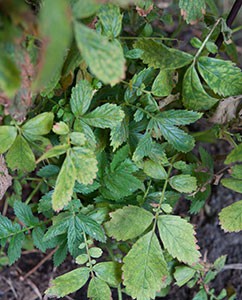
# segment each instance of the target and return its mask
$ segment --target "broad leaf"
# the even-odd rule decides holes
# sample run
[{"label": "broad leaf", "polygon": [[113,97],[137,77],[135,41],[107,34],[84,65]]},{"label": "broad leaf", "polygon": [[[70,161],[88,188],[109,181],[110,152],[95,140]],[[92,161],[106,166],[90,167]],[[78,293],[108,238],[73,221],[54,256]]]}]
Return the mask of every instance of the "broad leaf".
[{"label": "broad leaf", "polygon": [[216,93],[223,96],[233,96],[242,94],[242,73],[240,69],[236,67],[231,61],[227,61],[208,57],[200,57],[198,61],[198,69],[203,78],[211,89]]},{"label": "broad leaf", "polygon": [[0,147],[0,154],[4,153],[5,152],[11,147],[14,142],[17,135],[17,130],[15,127],[11,126],[0,126],[0,142],[1,140]]},{"label": "broad leaf", "polygon": [[163,287],[165,287],[165,282],[168,275],[167,266],[165,261],[163,255],[159,242],[156,236],[153,232],[149,232],[138,240],[133,246],[129,252],[124,259],[123,271],[124,283],[127,292],[132,298],[136,298],[139,300],[146,300],[152,298],[153,300],[156,296],[156,292],[160,290]]},{"label": "broad leaf", "polygon": [[192,64],[187,70],[184,77],[183,82],[183,92],[182,90],[183,100],[184,106],[189,109],[200,110],[208,110],[218,102],[218,99],[214,98],[207,94],[207,93],[204,89],[201,83],[195,67]]},{"label": "broad leaf", "polygon": [[52,128],[53,124],[54,114],[50,112],[47,112],[40,114],[26,122],[22,127],[23,132],[24,136],[25,134],[38,135],[45,135],[49,133]]},{"label": "broad leaf", "polygon": [[225,186],[225,187],[235,191],[239,193],[242,193],[242,180],[234,178],[223,178],[221,181],[222,185]]},{"label": "broad leaf", "polygon": [[105,228],[108,235],[113,237],[117,240],[123,240],[123,241],[137,237],[143,233],[150,225],[153,219],[153,215],[149,212],[140,207],[128,205],[121,209],[119,209],[114,212],[110,213],[111,220],[105,223]]},{"label": "broad leaf", "polygon": [[200,253],[198,250],[198,246],[196,244],[196,239],[194,235],[195,234],[193,226],[184,219],[178,216],[168,215],[159,216],[158,223],[158,227],[161,239],[165,247],[172,256],[185,263],[191,264],[195,264],[199,261]]},{"label": "broad leaf", "polygon": [[165,179],[167,178],[167,174],[165,169],[164,168],[160,163],[150,160],[146,160],[144,163],[144,165],[143,169],[146,174],[151,177],[155,179],[161,179],[159,180]]},{"label": "broad leaf", "polygon": [[169,179],[169,182],[172,188],[180,192],[181,193],[190,193],[196,190],[197,188],[197,181],[195,177],[188,175],[175,175]]},{"label": "broad leaf", "polygon": [[222,227],[225,231],[233,232],[237,232],[241,230],[242,230],[242,200],[240,200],[227,207],[223,208],[221,212],[219,213],[219,217],[220,223]]},{"label": "broad leaf", "polygon": [[160,71],[155,80],[153,83],[151,92],[156,96],[161,97],[167,96],[170,95],[173,88],[173,72],[164,70],[160,70]]},{"label": "broad leaf", "polygon": [[126,119],[127,118],[124,118],[121,123],[120,123],[114,127],[111,128],[111,130],[110,137],[111,141],[110,145],[113,147],[113,151],[114,151],[125,142],[127,141],[129,134],[128,123]]},{"label": "broad leaf", "polygon": [[26,172],[30,172],[34,170],[35,168],[35,158],[33,153],[29,145],[25,139],[20,135],[18,135],[8,152],[6,156],[6,161],[9,167],[13,170],[17,169],[17,170]]},{"label": "broad leaf", "polygon": [[46,290],[48,291],[45,292],[48,296],[63,297],[78,290],[83,286],[84,286],[87,281],[89,277],[89,269],[85,267],[86,268],[78,268],[72,271],[58,277],[51,281],[51,287]]},{"label": "broad leaf", "polygon": [[241,143],[231,151],[227,157],[225,161],[225,164],[228,164],[236,162],[242,162],[242,143]]},{"label": "broad leaf", "polygon": [[76,85],[76,86],[72,88],[71,97],[70,101],[71,109],[75,116],[80,116],[86,113],[91,103],[92,98],[94,92],[90,83],[86,80],[80,80]]},{"label": "broad leaf", "polygon": [[87,296],[89,297],[93,300],[105,300],[112,299],[111,295],[111,291],[109,287],[106,282],[96,277],[93,277],[90,282],[88,287]]},{"label": "broad leaf", "polygon": [[179,6],[181,10],[181,15],[183,16],[187,23],[195,24],[198,20],[202,18],[205,13],[206,5],[205,0],[195,0],[191,1],[187,0],[179,0]]},{"label": "broad leaf", "polygon": [[99,4],[97,0],[77,0],[76,2],[75,0],[73,7],[73,11],[74,17],[78,19],[87,18],[91,16],[97,12],[100,6],[100,2]]},{"label": "broad leaf", "polygon": [[60,172],[57,179],[53,195],[52,196],[52,205],[54,210],[56,211],[60,211],[64,206],[68,204],[71,199],[75,182],[76,176],[76,170],[72,160],[70,156],[68,155],[67,155],[63,164]]},{"label": "broad leaf", "polygon": [[149,156],[152,150],[152,139],[150,134],[148,133],[146,133],[139,141],[134,153],[132,159],[136,162],[143,159],[144,157]]},{"label": "broad leaf", "polygon": [[121,123],[124,117],[124,113],[121,109],[120,107],[115,104],[111,104],[107,103],[103,105],[96,108],[96,109],[89,113],[83,116],[82,119],[88,125],[100,128],[111,128],[116,126]]},{"label": "broad leaf", "polygon": [[64,145],[58,145],[51,148],[40,157],[37,161],[37,163],[38,163],[43,160],[54,157],[56,157],[63,154],[67,152],[67,151],[70,147],[70,145],[66,144],[62,144]]},{"label": "broad leaf", "polygon": [[121,277],[122,273],[121,268],[121,264],[117,262],[112,262],[101,262],[93,266],[93,269],[96,275],[96,276],[105,281],[111,286],[113,287],[117,287],[121,282],[122,281]]},{"label": "broad leaf", "polygon": [[76,22],[75,25],[75,35],[78,47],[83,57],[87,63],[90,69],[95,76],[101,80],[106,84],[111,84],[113,85],[120,81],[124,76],[125,66],[125,62],[123,53],[122,49],[120,45],[117,41],[110,42],[107,37],[102,36],[93,30],[81,24]]},{"label": "broad leaf", "polygon": [[187,283],[188,281],[192,279],[196,272],[196,270],[186,266],[178,266],[175,268],[174,277],[176,281],[176,285],[178,285],[180,287]]},{"label": "broad leaf", "polygon": [[242,180],[242,165],[240,164],[241,165],[237,164],[239,165],[235,165],[231,167],[232,174],[231,174],[233,178],[240,179]]},{"label": "broad leaf", "polygon": [[173,48],[170,48],[161,43],[151,40],[143,39],[139,39],[135,44],[135,48],[143,50],[141,57],[144,63],[149,65],[150,67],[159,68],[162,70],[172,70],[180,68],[192,62],[193,56],[189,54]]}]

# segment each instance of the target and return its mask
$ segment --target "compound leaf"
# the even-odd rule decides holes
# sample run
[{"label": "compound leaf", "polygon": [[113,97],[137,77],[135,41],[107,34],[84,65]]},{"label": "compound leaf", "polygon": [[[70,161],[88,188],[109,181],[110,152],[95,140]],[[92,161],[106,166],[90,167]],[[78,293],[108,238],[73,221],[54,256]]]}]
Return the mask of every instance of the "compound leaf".
[{"label": "compound leaf", "polygon": [[111,295],[111,291],[109,287],[106,282],[96,277],[93,277],[90,282],[88,288],[87,296],[91,298],[93,300],[105,300],[112,299]]},{"label": "compound leaf", "polygon": [[225,231],[233,232],[237,232],[241,230],[242,230],[242,200],[240,200],[227,207],[223,208],[221,212],[219,214],[219,218],[221,226]]},{"label": "compound leaf", "polygon": [[17,135],[17,130],[15,127],[11,126],[0,126],[0,142],[1,140],[0,147],[0,154],[4,153],[5,152],[11,147],[15,140]]}]

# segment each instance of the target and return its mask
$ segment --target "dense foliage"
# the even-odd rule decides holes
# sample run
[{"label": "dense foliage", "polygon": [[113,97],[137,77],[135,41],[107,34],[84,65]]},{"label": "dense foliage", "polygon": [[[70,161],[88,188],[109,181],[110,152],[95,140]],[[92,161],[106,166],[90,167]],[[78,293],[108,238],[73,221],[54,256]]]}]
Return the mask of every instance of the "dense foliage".
[{"label": "dense foliage", "polygon": [[[166,295],[173,281],[179,286],[200,286],[195,299],[223,299],[228,296],[225,288],[218,296],[208,285],[223,268],[226,257],[220,257],[214,262],[204,262],[199,251],[193,225],[189,222],[189,216],[200,212],[211,193],[211,186],[218,183],[222,174],[231,174],[221,179],[221,184],[230,189],[242,193],[242,147],[240,129],[239,107],[242,91],[242,72],[236,65],[237,54],[231,30],[219,13],[214,1],[197,0],[163,1],[138,1],[58,0],[31,1],[27,4],[21,0],[0,2],[0,117],[0,197],[5,196],[5,209],[0,216],[0,241],[3,251],[7,250],[10,265],[20,258],[22,248],[36,247],[44,252],[54,248],[53,262],[58,267],[70,254],[76,262],[77,268],[53,280],[46,294],[61,297],[87,286],[87,297],[96,300],[110,300],[113,289],[117,289],[119,300],[126,294],[137,300],[147,300]],[[200,142],[216,143],[219,138],[228,141],[234,148],[225,159],[223,172],[214,173],[214,158],[202,147],[195,146]],[[228,232],[242,230],[242,200],[222,210],[219,217],[222,228]],[[186,218],[173,214],[178,200],[190,202],[190,214]],[[179,33],[183,26],[191,36],[182,52]],[[221,53],[214,42],[221,31],[225,39]],[[193,32],[194,25],[200,29],[195,37]],[[14,214],[6,216],[7,206]],[[230,295],[230,300],[235,299],[235,295]],[[217,54],[215,59],[210,53]]]}]

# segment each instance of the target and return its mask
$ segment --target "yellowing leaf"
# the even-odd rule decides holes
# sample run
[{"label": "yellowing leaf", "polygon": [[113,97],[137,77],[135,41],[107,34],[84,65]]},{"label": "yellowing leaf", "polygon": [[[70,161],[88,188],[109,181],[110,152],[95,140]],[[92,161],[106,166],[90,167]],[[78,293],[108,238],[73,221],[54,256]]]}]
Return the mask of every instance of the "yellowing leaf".
[{"label": "yellowing leaf", "polygon": [[12,145],[15,140],[15,139],[17,135],[17,130],[15,127],[11,126],[0,126],[0,154],[1,154],[7,151]]},{"label": "yellowing leaf", "polygon": [[95,76],[106,84],[110,84],[113,85],[120,81],[124,77],[125,69],[125,61],[122,49],[118,41],[109,41],[107,37],[102,36],[98,33],[91,29],[81,24],[76,22],[75,25],[75,35],[78,47],[83,57],[87,63],[90,69]]},{"label": "yellowing leaf", "polygon": [[137,300],[146,300],[152,298],[153,300],[156,296],[156,292],[166,285],[165,281],[168,275],[167,266],[165,261],[163,255],[159,242],[156,236],[153,232],[149,232],[138,240],[133,246],[129,252],[124,259],[123,271],[124,283],[127,293],[131,295],[132,298],[137,298]]},{"label": "yellowing leaf", "polygon": [[124,240],[132,239],[140,235],[148,228],[151,223],[153,219],[153,215],[149,212],[140,207],[134,206],[129,205],[110,214],[111,220],[105,223],[105,228],[108,235],[113,237],[117,240],[121,240],[126,241]]},{"label": "yellowing leaf", "polygon": [[89,269],[89,268],[84,267],[86,268],[78,268],[72,271],[58,277],[51,281],[51,285],[47,290],[45,293],[49,296],[62,297],[63,297],[78,290],[83,286],[84,286],[88,279],[90,270]]},{"label": "yellowing leaf", "polygon": [[179,6],[181,10],[181,15],[183,16],[187,23],[195,24],[198,20],[202,18],[205,13],[205,11],[206,5],[205,0],[192,0],[194,1],[186,0],[179,0]]},{"label": "yellowing leaf", "polygon": [[178,216],[168,215],[163,215],[159,216],[158,223],[158,227],[161,239],[165,247],[172,256],[185,263],[192,264],[196,264],[198,261],[201,253],[197,250],[198,248],[194,234],[194,230],[193,226],[184,219]]},{"label": "yellowing leaf", "polygon": [[111,295],[111,291],[109,287],[106,282],[96,277],[93,277],[90,282],[88,287],[88,291],[87,296],[91,298],[93,300],[110,300],[112,299]]},{"label": "yellowing leaf", "polygon": [[170,71],[160,70],[159,74],[158,74],[153,83],[151,92],[156,96],[161,97],[170,95],[173,88],[173,72]]},{"label": "yellowing leaf", "polygon": [[221,212],[219,214],[220,223],[222,228],[226,231],[233,232],[237,232],[241,230],[242,230],[242,200],[240,200],[227,207],[223,208]]}]

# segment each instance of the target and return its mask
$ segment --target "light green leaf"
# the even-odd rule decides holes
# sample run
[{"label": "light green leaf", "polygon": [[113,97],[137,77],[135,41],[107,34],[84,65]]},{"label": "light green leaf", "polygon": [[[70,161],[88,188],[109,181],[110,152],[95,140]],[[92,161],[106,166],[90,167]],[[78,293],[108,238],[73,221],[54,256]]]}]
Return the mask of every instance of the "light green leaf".
[{"label": "light green leaf", "polygon": [[192,279],[196,272],[197,271],[189,267],[185,266],[178,266],[175,268],[174,277],[176,281],[176,285],[178,285],[180,287],[187,283],[190,279]]},{"label": "light green leaf", "polygon": [[70,136],[71,144],[78,146],[83,146],[86,142],[86,138],[84,134],[79,132],[73,132],[68,136]]},{"label": "light green leaf", "polygon": [[68,204],[71,199],[73,192],[76,176],[76,170],[70,155],[67,155],[65,159],[57,179],[53,195],[52,196],[52,206],[55,211],[60,211],[64,206]]},{"label": "light green leaf", "polygon": [[91,298],[93,300],[105,300],[112,299],[111,295],[111,291],[109,287],[106,282],[96,277],[93,277],[90,282],[88,287],[88,291],[87,296]]},{"label": "light green leaf", "polygon": [[53,127],[52,129],[54,133],[58,134],[59,135],[67,135],[69,133],[69,129],[70,130],[68,125],[64,122],[60,121],[61,122],[56,123]]},{"label": "light green leaf", "polygon": [[207,94],[207,93],[204,89],[201,83],[195,67],[192,64],[187,70],[184,77],[183,82],[183,91],[182,93],[184,106],[189,109],[200,110],[208,110],[218,102],[218,99],[214,98]]},{"label": "light green leaf", "polygon": [[18,219],[26,226],[34,226],[39,223],[39,219],[33,215],[31,208],[26,204],[20,201],[16,201],[18,200],[14,201],[14,212]]},{"label": "light green leaf", "polygon": [[206,293],[205,289],[202,288],[195,296],[192,300],[208,300],[207,291]]},{"label": "light green leaf", "polygon": [[112,39],[118,37],[121,31],[122,27],[122,19],[123,15],[120,13],[120,9],[118,6],[111,4],[107,4],[103,6],[99,9],[98,15],[103,31],[104,35],[105,35]]},{"label": "light green leaf", "polygon": [[13,170],[17,169],[18,170],[26,172],[30,172],[34,170],[35,168],[35,158],[33,153],[29,145],[25,139],[20,135],[18,135],[8,152],[6,156],[6,161],[9,167]]},{"label": "light green leaf", "polygon": [[58,145],[51,148],[40,157],[37,161],[37,163],[38,163],[43,160],[54,157],[56,157],[63,154],[67,152],[67,150],[71,147],[67,144],[62,144],[64,145]]},{"label": "light green leaf", "polygon": [[231,169],[232,171],[232,175],[231,173],[232,177],[233,177],[237,179],[242,179],[242,165],[234,165],[234,167],[233,165]]},{"label": "light green leaf", "polygon": [[49,296],[62,297],[63,297],[78,290],[83,286],[84,286],[88,279],[90,270],[88,268],[84,267],[82,268],[78,268],[72,271],[58,277],[51,281],[51,287],[48,288],[45,293]]},{"label": "light green leaf", "polygon": [[241,143],[231,151],[227,157],[225,161],[225,164],[228,164],[236,162],[242,162],[242,143]]},{"label": "light green leaf", "polygon": [[81,265],[86,263],[87,261],[88,263],[89,257],[87,254],[82,254],[77,256],[75,262],[76,260],[76,263]]},{"label": "light green leaf", "polygon": [[107,37],[102,36],[93,30],[81,24],[76,22],[75,25],[75,35],[78,47],[83,57],[87,63],[92,73],[106,84],[110,84],[113,85],[120,81],[124,77],[125,67],[125,61],[122,48],[117,41],[109,41]]},{"label": "light green leaf", "polygon": [[[70,8],[67,0],[62,0],[58,1],[58,6],[53,0],[45,0],[42,6],[41,4],[39,27],[42,40],[43,44],[41,54],[41,68],[34,83],[34,89],[38,90],[44,88],[53,80],[52,89],[57,82],[61,72],[62,64],[71,40],[72,33],[71,30],[71,19]],[[50,11],[51,13],[51,19],[50,16]]]},{"label": "light green leaf", "polygon": [[198,60],[198,69],[203,78],[211,89],[216,93],[223,96],[233,96],[242,94],[242,73],[240,69],[236,67],[231,61],[226,61],[209,57],[200,57]]},{"label": "light green leaf", "polygon": [[160,113],[155,116],[156,119],[165,124],[174,125],[187,125],[195,122],[202,117],[202,113],[194,112],[195,111],[181,110],[175,110],[171,109],[173,110],[168,110]]},{"label": "light green leaf", "polygon": [[96,109],[89,113],[83,116],[82,119],[88,125],[100,128],[111,128],[116,126],[120,124],[122,121],[124,117],[124,113],[120,107],[115,104],[114,104],[107,103],[103,105],[96,108]]},{"label": "light green leaf", "polygon": [[111,141],[110,145],[113,147],[113,151],[114,151],[125,142],[127,141],[129,134],[128,123],[126,119],[127,118],[124,118],[121,123],[111,128],[111,130],[110,137]]},{"label": "light green leaf", "polygon": [[202,18],[205,13],[206,5],[205,0],[192,0],[194,1],[186,0],[179,0],[179,6],[181,10],[181,15],[183,16],[187,23],[195,24],[198,20]]},{"label": "light green leaf", "polygon": [[174,85],[173,84],[173,73],[172,71],[160,70],[160,71],[153,83],[151,92],[156,96],[161,97],[167,96],[170,95]]},{"label": "light green leaf", "polygon": [[161,179],[159,180],[165,179],[167,178],[167,174],[165,169],[164,168],[160,163],[152,161],[153,160],[147,160],[144,162],[144,166],[143,169],[146,174],[151,177],[155,179]]},{"label": "light green leaf", "polygon": [[71,151],[71,158],[73,163],[76,170],[76,180],[80,183],[84,184],[85,185],[92,184],[94,179],[96,178],[96,174],[98,170],[96,157],[93,151],[87,148],[81,147],[73,147]]},{"label": "light green leaf", "polygon": [[175,175],[169,179],[169,182],[172,188],[180,192],[181,193],[190,193],[196,190],[197,188],[197,181],[195,177],[188,175]]},{"label": "light green leaf", "polygon": [[117,240],[123,240],[123,241],[137,237],[143,233],[150,225],[153,219],[153,215],[149,212],[142,208],[135,206],[128,205],[121,209],[119,209],[114,212],[110,213],[111,220],[105,223],[105,228],[108,235],[113,237]]},{"label": "light green leaf", "polygon": [[168,215],[159,216],[158,223],[158,227],[161,239],[164,245],[164,246],[173,257],[178,259],[178,260],[192,265],[198,262],[200,256],[200,252],[198,251],[198,247],[196,244],[196,239],[194,235],[195,233],[193,226],[184,219],[178,216]]},{"label": "light green leaf", "polygon": [[162,70],[172,70],[180,68],[192,62],[193,56],[189,54],[173,48],[170,48],[161,43],[151,40],[143,39],[139,39],[135,44],[135,48],[143,50],[143,55],[142,53],[141,58],[146,65],[147,63],[150,67],[159,68]]},{"label": "light green leaf", "polygon": [[150,154],[152,150],[152,139],[150,134],[148,133],[146,133],[139,141],[134,153],[133,154],[132,159],[136,162],[142,159]]},{"label": "light green leaf", "polygon": [[1,140],[0,147],[0,154],[4,153],[5,152],[11,147],[14,142],[17,135],[17,130],[15,127],[11,126],[0,126],[0,142]]},{"label": "light green leaf", "polygon": [[222,185],[225,186],[225,187],[235,191],[239,193],[242,193],[242,180],[234,178],[223,178],[221,181]]},{"label": "light green leaf", "polygon": [[76,85],[76,86],[72,88],[70,103],[72,112],[73,112],[76,117],[85,114],[90,106],[94,91],[92,88],[91,84],[86,80],[80,80]]},{"label": "light green leaf", "polygon": [[111,286],[113,287],[117,287],[121,282],[122,281],[121,277],[122,273],[121,268],[121,264],[117,262],[112,262],[101,262],[93,266],[93,269],[97,277],[98,277],[106,282]]},{"label": "light green leaf", "polygon": [[102,256],[103,252],[101,248],[95,247],[93,247],[89,249],[89,253],[91,257],[96,258],[98,258]]},{"label": "light green leaf", "polygon": [[85,122],[80,119],[76,119],[75,123],[74,124],[74,130],[84,134],[87,141],[87,143],[90,147],[91,148],[96,148],[96,138],[93,131],[90,126],[85,123]]},{"label": "light green leaf", "polygon": [[51,112],[47,112],[40,114],[26,122],[22,127],[23,132],[24,136],[25,134],[38,135],[44,135],[49,133],[52,128],[53,124],[54,114]]},{"label": "light green leaf", "polygon": [[152,298],[153,300],[156,296],[156,292],[160,290],[163,287],[165,287],[165,281],[168,275],[167,266],[163,256],[162,250],[160,246],[159,242],[156,236],[153,232],[149,232],[138,240],[133,246],[129,252],[124,259],[123,271],[124,283],[127,293],[133,298],[137,298],[137,300],[146,300]]},{"label": "light green leaf", "polygon": [[100,2],[99,4],[97,0],[76,0],[73,6],[73,11],[74,17],[78,19],[87,18],[95,14],[98,10],[100,6]]}]

